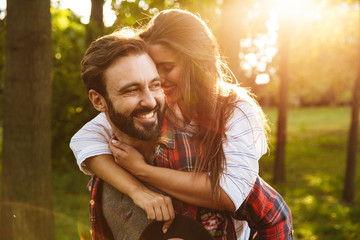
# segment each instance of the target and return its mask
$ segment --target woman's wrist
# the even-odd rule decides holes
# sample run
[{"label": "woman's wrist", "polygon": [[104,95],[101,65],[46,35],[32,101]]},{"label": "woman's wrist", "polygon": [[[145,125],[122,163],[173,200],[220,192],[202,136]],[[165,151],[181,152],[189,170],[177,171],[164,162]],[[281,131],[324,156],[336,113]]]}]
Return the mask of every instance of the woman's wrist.
[{"label": "woman's wrist", "polygon": [[145,163],[144,164],[138,165],[137,168],[132,169],[130,172],[136,177],[143,181],[147,182],[148,177],[152,175],[150,174],[154,171],[156,171],[155,167],[149,164]]}]

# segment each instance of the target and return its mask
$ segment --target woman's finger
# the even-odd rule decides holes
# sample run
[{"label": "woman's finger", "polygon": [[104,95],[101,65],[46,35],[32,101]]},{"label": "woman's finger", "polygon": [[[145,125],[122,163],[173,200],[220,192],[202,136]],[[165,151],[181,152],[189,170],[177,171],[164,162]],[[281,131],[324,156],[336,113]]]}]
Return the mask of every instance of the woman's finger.
[{"label": "woman's finger", "polygon": [[154,207],[155,217],[156,221],[163,221],[163,214],[161,209],[161,205],[156,204]]},{"label": "woman's finger", "polygon": [[127,144],[122,142],[122,141],[117,140],[115,136],[113,136],[110,141],[113,146],[117,148],[121,149],[125,152],[129,152],[134,149],[133,148],[133,147]]},{"label": "woman's finger", "polygon": [[150,220],[154,220],[156,219],[156,215],[154,211],[154,208],[153,207],[149,205],[150,206],[145,207],[144,209],[147,215],[147,218]]},{"label": "woman's finger", "polygon": [[172,220],[165,221],[162,229],[163,233],[165,234],[171,225],[174,219],[170,219]]}]

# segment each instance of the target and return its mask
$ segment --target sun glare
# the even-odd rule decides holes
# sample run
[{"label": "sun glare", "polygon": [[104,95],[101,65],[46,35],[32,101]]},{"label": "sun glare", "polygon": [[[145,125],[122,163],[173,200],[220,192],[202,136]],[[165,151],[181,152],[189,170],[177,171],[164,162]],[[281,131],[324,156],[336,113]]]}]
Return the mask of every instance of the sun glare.
[{"label": "sun glare", "polygon": [[272,62],[273,59],[277,53],[277,45],[278,31],[279,27],[277,15],[272,12],[269,13],[270,18],[266,21],[266,25],[267,31],[265,34],[257,34],[255,38],[247,38],[240,41],[241,49],[245,50],[238,55],[241,61],[241,68],[244,70],[247,77],[251,77],[254,73],[256,76],[256,84],[266,84],[270,82],[269,69],[268,65]]},{"label": "sun glare", "polygon": [[270,11],[276,12],[281,20],[282,21],[293,21],[297,23],[312,20],[319,20],[322,18],[321,11],[325,3],[324,1],[320,2],[316,2],[313,0],[277,0],[273,6],[272,4]]},{"label": "sun glare", "polygon": [[6,5],[7,7],[6,3],[6,0],[0,0],[0,19],[4,19],[5,15]]},{"label": "sun glare", "polygon": [[278,35],[281,23],[287,23],[297,25],[312,21],[317,21],[321,20],[322,16],[321,10],[323,6],[321,4],[317,4],[312,0],[276,0],[267,6],[268,18],[265,25],[266,25],[267,32],[241,40],[240,44],[242,51],[239,55],[241,62],[241,67],[244,71],[247,77],[255,76],[256,82],[258,84],[265,84],[270,82],[270,77],[273,72],[269,66],[278,51]]}]

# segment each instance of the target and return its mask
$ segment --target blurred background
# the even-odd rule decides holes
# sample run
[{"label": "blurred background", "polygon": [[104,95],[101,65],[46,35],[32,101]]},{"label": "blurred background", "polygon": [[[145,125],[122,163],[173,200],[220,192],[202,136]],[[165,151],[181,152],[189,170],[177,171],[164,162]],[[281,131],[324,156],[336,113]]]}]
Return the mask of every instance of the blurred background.
[{"label": "blurred background", "polygon": [[[185,9],[199,14],[212,30],[218,41],[223,55],[242,86],[249,88],[256,96],[271,121],[271,138],[270,153],[260,160],[260,175],[282,194],[292,211],[296,239],[312,240],[335,239],[360,239],[360,168],[356,161],[360,153],[358,122],[360,98],[360,47],[360,1],[346,0],[126,0],[51,0],[52,65],[51,132],[51,166],[52,172],[50,180],[52,192],[47,193],[51,200],[50,210],[54,218],[54,239],[90,239],[89,227],[87,182],[90,178],[79,171],[69,145],[70,138],[85,123],[97,114],[89,101],[80,76],[80,62],[90,42],[100,36],[126,26],[140,27],[144,25],[161,10],[172,8]],[[6,59],[7,4],[5,0],[0,0],[0,96],[5,100],[0,103],[0,132],[7,127],[4,120],[10,98],[6,101]],[[8,182],[17,167],[5,164],[5,154],[0,168],[3,203],[15,184]],[[31,168],[37,169],[35,160]],[[1,220],[8,221],[4,213]],[[30,193],[32,188],[27,186]],[[3,146],[5,152],[5,138]]]}]

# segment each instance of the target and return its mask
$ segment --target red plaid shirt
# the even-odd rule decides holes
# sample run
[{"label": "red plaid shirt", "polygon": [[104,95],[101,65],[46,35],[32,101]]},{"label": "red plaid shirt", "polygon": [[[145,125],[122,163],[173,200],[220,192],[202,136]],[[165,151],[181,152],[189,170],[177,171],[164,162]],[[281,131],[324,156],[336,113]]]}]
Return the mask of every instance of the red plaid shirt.
[{"label": "red plaid shirt", "polygon": [[[173,203],[176,213],[188,216],[200,222],[206,227],[212,227],[207,224],[213,221],[215,217],[223,222],[210,232],[215,239],[219,239],[236,240],[236,235],[231,217],[240,220],[247,220],[252,231],[256,232],[254,239],[280,240],[285,239],[287,240],[292,238],[292,220],[290,210],[283,199],[280,194],[258,177],[252,189],[247,198],[241,206],[235,213],[223,212],[205,208],[201,208],[173,199]],[[153,165],[170,168],[183,171],[194,171],[195,159],[195,149],[190,134],[180,129],[176,128],[165,119],[164,122],[157,152],[157,157],[153,160]],[[111,232],[102,214],[101,205],[101,191],[102,181],[94,175],[88,185],[91,192],[90,208],[92,239],[101,240],[106,240],[113,239]]]},{"label": "red plaid shirt", "polygon": [[258,177],[251,191],[246,199],[240,207],[234,214],[234,218],[247,221],[251,229],[255,234],[253,239],[268,240],[286,240],[293,239],[293,229],[291,212],[281,195],[275,191],[275,190],[259,177]]},{"label": "red plaid shirt", "polygon": [[[152,164],[155,166],[170,168],[183,171],[194,171],[194,168],[196,156],[194,145],[191,139],[191,134],[175,127],[168,121],[164,119],[161,135],[156,152],[156,158],[154,159]],[[223,211],[218,211],[211,209],[194,206],[173,198],[173,205],[176,213],[179,214],[188,216],[200,222],[210,233],[215,240],[232,240],[236,239],[236,234],[232,219],[232,213]],[[93,176],[88,185],[90,192],[90,214],[92,239],[103,240],[114,239],[110,230],[102,213],[101,194],[102,180],[95,176]]]}]

